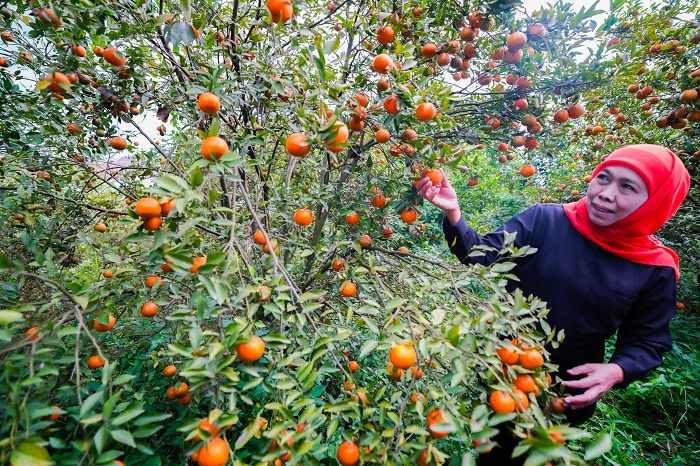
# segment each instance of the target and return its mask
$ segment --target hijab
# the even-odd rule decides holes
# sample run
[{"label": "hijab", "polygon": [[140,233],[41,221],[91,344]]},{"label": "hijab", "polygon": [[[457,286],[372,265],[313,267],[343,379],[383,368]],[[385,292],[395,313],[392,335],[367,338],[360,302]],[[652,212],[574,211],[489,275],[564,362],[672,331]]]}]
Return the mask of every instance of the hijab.
[{"label": "hijab", "polygon": [[643,204],[626,217],[608,226],[602,227],[592,223],[588,215],[588,202],[585,196],[581,200],[563,205],[564,210],[573,227],[583,236],[610,253],[636,263],[673,267],[677,282],[680,276],[678,255],[674,250],[666,246],[653,235],[677,212],[688,193],[690,185],[690,176],[679,157],[669,149],[662,146],[649,144],[623,146],[608,155],[595,168],[591,175],[594,179],[604,168],[614,165],[621,166],[635,171],[643,180],[647,188],[648,198]]}]

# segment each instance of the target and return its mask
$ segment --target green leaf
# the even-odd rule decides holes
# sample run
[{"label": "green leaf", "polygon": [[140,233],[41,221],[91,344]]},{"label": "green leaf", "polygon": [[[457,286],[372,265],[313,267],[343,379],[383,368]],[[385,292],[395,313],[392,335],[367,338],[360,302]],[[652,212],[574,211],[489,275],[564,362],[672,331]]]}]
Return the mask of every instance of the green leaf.
[{"label": "green leaf", "polygon": [[5,325],[11,323],[24,321],[24,317],[23,317],[22,313],[16,311],[6,310],[0,310],[0,324]]},{"label": "green leaf", "polygon": [[204,178],[201,168],[199,166],[195,166],[192,170],[190,170],[189,180],[190,184],[192,187],[196,187],[200,186],[203,182]]},{"label": "green leaf", "polygon": [[145,411],[141,406],[136,406],[126,411],[113,419],[112,422],[113,425],[118,426],[126,423],[135,418],[141,414]]},{"label": "green leaf", "polygon": [[159,422],[172,417],[172,414],[161,414],[159,415],[155,415],[142,417],[135,421],[133,425],[139,426],[143,426],[152,423]]},{"label": "green leaf", "polygon": [[87,397],[83,402],[80,409],[80,418],[82,418],[93,409],[98,402],[102,401],[103,395],[103,391],[101,390],[94,393]]},{"label": "green leaf", "polygon": [[601,456],[607,452],[612,448],[612,439],[610,433],[606,432],[601,432],[595,436],[593,440],[587,444],[585,448],[584,459],[587,461],[597,458]]},{"label": "green leaf", "polygon": [[102,425],[95,434],[94,439],[94,443],[97,450],[98,454],[101,454],[103,450],[107,443],[108,437],[108,430],[106,425]]},{"label": "green leaf", "polygon": [[134,448],[136,447],[133,437],[131,433],[125,430],[115,430],[109,433],[113,439],[118,442]]},{"label": "green leaf", "polygon": [[170,174],[165,174],[156,179],[156,185],[162,189],[170,193],[175,194],[181,194],[189,189],[189,186],[185,180],[178,176]]},{"label": "green leaf", "polygon": [[360,351],[358,358],[362,358],[366,356],[372,352],[378,345],[378,341],[374,339],[368,339],[370,340],[365,340],[362,345]]},{"label": "green leaf", "polygon": [[46,448],[32,441],[23,441],[12,453],[10,460],[10,466],[49,466],[55,464],[52,460]]}]

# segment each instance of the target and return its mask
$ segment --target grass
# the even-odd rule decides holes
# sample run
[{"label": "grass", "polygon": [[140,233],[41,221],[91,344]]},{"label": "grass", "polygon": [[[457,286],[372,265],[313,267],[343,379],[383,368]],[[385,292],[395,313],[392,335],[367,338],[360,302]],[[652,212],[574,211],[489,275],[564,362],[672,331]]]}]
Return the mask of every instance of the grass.
[{"label": "grass", "polygon": [[622,465],[678,466],[700,464],[700,403],[698,399],[700,388],[700,348],[697,344],[697,337],[700,333],[700,317],[682,313],[671,322],[674,341],[673,349],[665,355],[663,365],[655,370],[645,379],[634,383],[623,390],[614,390],[599,403],[596,415],[584,426],[593,430],[609,430],[614,436],[614,447],[606,456],[605,464]]}]

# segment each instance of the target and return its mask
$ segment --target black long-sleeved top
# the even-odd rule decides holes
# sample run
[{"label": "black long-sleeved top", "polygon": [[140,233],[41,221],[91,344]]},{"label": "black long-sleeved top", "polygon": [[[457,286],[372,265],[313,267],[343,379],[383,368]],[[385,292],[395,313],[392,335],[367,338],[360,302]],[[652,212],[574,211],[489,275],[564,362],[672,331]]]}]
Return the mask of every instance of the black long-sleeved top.
[{"label": "black long-sleeved top", "polygon": [[474,245],[488,245],[500,251],[504,237],[502,231],[517,232],[515,243],[518,247],[529,245],[538,249],[535,254],[513,260],[519,265],[512,271],[521,281],[509,281],[508,290],[519,288],[527,295],[532,294],[547,302],[551,310],[547,318],[549,324],[565,331],[565,342],[551,354],[552,361],[560,365],[560,373],[579,364],[604,361],[604,340],[618,331],[616,349],[610,361],[619,365],[624,373],[623,387],[642,377],[662,363],[662,354],[671,348],[670,320],[675,313],[676,283],[673,268],[634,263],[609,253],[584,237],[573,228],[560,204],[535,204],[511,219],[495,232],[480,236],[467,225],[462,217],[454,226],[444,217],[443,228],[449,247],[462,263],[491,264],[497,257],[497,252],[478,257],[468,257],[469,252]]}]

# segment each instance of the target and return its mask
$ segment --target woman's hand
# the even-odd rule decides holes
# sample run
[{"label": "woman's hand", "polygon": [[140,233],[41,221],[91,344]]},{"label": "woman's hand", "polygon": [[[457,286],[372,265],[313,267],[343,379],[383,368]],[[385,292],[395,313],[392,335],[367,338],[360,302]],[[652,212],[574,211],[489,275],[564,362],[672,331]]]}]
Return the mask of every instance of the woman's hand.
[{"label": "woman's hand", "polygon": [[571,368],[567,372],[571,375],[587,375],[581,379],[569,381],[562,381],[563,385],[570,388],[581,389],[586,389],[583,393],[573,396],[569,396],[564,399],[567,405],[574,409],[579,409],[593,404],[596,402],[615,385],[623,381],[624,375],[622,368],[618,365],[613,363],[588,363]]},{"label": "woman's hand", "polygon": [[440,186],[434,186],[428,177],[424,175],[416,182],[415,186],[421,196],[429,201],[447,214],[451,223],[456,223],[459,219],[461,215],[457,195],[453,188],[449,183],[443,172],[443,178]]}]

